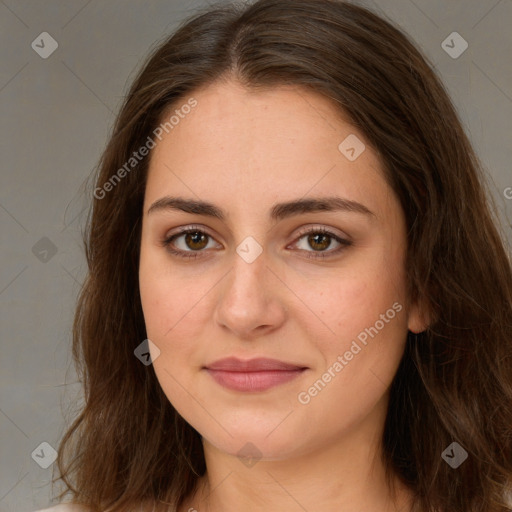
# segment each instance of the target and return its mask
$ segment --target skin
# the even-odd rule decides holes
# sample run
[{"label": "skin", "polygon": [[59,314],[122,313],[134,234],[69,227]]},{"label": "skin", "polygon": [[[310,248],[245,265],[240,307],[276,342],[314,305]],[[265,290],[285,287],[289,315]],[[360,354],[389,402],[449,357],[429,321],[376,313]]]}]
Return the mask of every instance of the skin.
[{"label": "skin", "polygon": [[[398,483],[398,501],[393,504],[385,480],[379,449],[388,401],[388,391],[403,352],[408,329],[420,333],[426,326],[420,307],[407,300],[405,268],[406,232],[403,211],[384,177],[379,159],[363,135],[336,111],[328,98],[288,85],[257,92],[249,91],[230,78],[194,92],[198,105],[159,141],[152,153],[145,195],[139,273],[141,297],[148,338],[161,350],[152,364],[163,390],[180,415],[202,435],[208,471],[181,510],[240,511],[313,511],[408,510],[410,493]],[[272,358],[309,367],[298,378],[263,392],[246,393],[229,390],[217,384],[202,367],[226,356]],[[364,204],[374,215],[343,211],[304,213],[273,222],[268,214],[275,203],[334,194]],[[299,403],[298,394],[308,390],[348,349],[361,332],[373,325],[395,302],[403,307],[307,404]],[[225,220],[173,210],[147,212],[152,203],[167,195],[211,202],[226,212]],[[209,235],[202,245],[181,236],[174,240],[174,248],[192,252],[202,251],[197,259],[182,259],[169,253],[160,241],[192,225]],[[340,245],[334,238],[321,239],[322,249],[308,243],[308,235],[300,235],[300,228],[323,228],[353,243],[335,254]],[[349,134],[355,134],[367,147],[355,161],[349,161],[337,147]],[[235,250],[250,235],[264,251],[249,264]],[[248,467],[236,454],[250,441],[257,463]],[[322,251],[333,256],[322,259],[307,258]]]}]

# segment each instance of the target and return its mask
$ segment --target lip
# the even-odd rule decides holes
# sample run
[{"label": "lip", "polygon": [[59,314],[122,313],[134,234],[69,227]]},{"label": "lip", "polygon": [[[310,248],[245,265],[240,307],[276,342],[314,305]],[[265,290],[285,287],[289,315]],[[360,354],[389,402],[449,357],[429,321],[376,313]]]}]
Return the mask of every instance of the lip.
[{"label": "lip", "polygon": [[242,360],[235,357],[226,357],[206,366],[206,369],[235,372],[248,372],[297,370],[306,368],[305,366],[281,361],[268,358],[256,358],[248,360]]},{"label": "lip", "polygon": [[212,376],[215,381],[224,387],[233,390],[247,392],[260,392],[288,382],[300,376],[307,368],[303,366],[272,359],[264,358],[257,358],[249,360],[241,360],[237,358],[232,357],[219,360],[203,368]]}]

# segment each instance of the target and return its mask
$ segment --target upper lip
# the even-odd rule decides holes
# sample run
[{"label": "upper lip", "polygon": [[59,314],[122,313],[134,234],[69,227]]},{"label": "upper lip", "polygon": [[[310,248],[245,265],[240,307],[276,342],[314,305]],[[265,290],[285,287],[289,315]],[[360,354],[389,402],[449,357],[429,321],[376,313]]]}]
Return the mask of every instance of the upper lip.
[{"label": "upper lip", "polygon": [[218,360],[213,363],[206,366],[205,368],[212,370],[218,370],[238,372],[248,372],[280,370],[283,371],[298,370],[306,368],[305,366],[295,364],[267,358],[256,358],[248,360],[242,360],[235,357],[230,357]]}]

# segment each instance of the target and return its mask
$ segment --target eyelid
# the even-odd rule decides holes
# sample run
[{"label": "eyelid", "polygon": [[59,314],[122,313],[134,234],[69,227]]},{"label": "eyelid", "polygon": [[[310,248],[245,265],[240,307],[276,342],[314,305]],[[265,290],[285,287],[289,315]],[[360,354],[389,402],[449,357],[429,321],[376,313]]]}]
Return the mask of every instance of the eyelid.
[{"label": "eyelid", "polygon": [[181,226],[177,228],[173,231],[167,232],[164,238],[168,239],[174,236],[177,236],[181,234],[186,234],[191,231],[198,231],[202,232],[206,234],[212,238],[215,238],[210,232],[206,226],[201,225],[191,224],[192,225]]},{"label": "eyelid", "polygon": [[336,258],[348,247],[354,244],[348,235],[339,233],[334,228],[326,227],[322,225],[308,225],[307,227],[303,227],[295,237],[294,242],[290,245],[296,245],[305,235],[321,233],[326,235],[337,242],[340,246],[337,248],[324,251],[308,251],[303,249],[299,249],[300,252],[305,253],[306,257],[310,259],[315,259],[319,260],[323,259]]},{"label": "eyelid", "polygon": [[308,224],[308,225],[301,227],[298,232],[294,235],[296,239],[300,238],[307,234],[314,233],[324,233],[343,240],[343,241],[350,242],[351,240],[349,235],[334,228],[316,224]]},{"label": "eyelid", "polygon": [[[198,232],[202,233],[206,235],[211,239],[216,241],[216,239],[205,226],[199,225],[188,225],[186,226],[181,226],[175,230],[170,232],[166,233],[160,243],[164,247],[168,249],[169,251],[174,253],[175,252],[169,249],[170,245],[173,241],[175,239],[181,236],[194,232]],[[204,250],[198,251],[187,251],[177,250],[176,253],[180,252],[184,252],[197,253],[204,252]]]},{"label": "eyelid", "polygon": [[[318,233],[325,234],[340,244],[337,249],[324,251],[307,251],[303,249],[299,249],[300,252],[310,254],[307,258],[318,259],[335,257],[347,247],[352,245],[352,241],[348,235],[337,233],[335,229],[321,225],[309,225],[302,227],[299,232],[294,235],[294,241],[286,247],[297,244],[303,237],[309,234]],[[201,253],[208,252],[203,249],[195,251],[186,251],[178,249],[177,250],[170,248],[173,240],[183,235],[193,232],[199,232],[206,235],[211,239],[216,241],[216,239],[205,226],[199,225],[189,225],[179,227],[175,231],[165,235],[161,243],[166,250],[172,254],[185,259],[201,257]]]},{"label": "eyelid", "polygon": [[[323,225],[313,224],[307,224],[307,225],[300,227],[298,232],[294,235],[296,239],[312,232],[325,232],[326,234],[330,234],[338,236],[346,241],[350,241],[350,237],[345,233],[335,230],[335,228],[327,227]],[[186,234],[191,231],[195,230],[203,232],[212,238],[215,238],[206,226],[201,225],[191,224],[192,225],[181,226],[174,231],[168,233],[167,232],[163,239],[169,239],[180,234]]]}]

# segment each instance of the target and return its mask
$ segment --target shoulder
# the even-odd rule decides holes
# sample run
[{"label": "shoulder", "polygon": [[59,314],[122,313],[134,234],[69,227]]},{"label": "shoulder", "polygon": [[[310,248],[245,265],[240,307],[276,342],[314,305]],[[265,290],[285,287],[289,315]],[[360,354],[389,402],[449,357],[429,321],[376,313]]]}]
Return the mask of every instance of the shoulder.
[{"label": "shoulder", "polygon": [[53,506],[49,508],[39,510],[34,512],[88,512],[88,509],[83,506],[75,504],[69,504],[61,504]]}]

